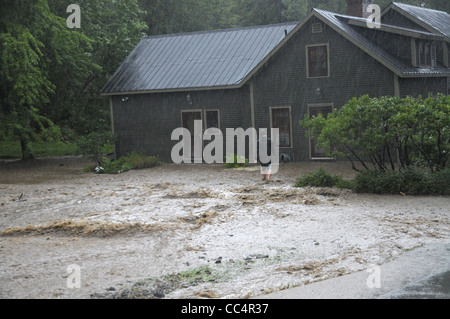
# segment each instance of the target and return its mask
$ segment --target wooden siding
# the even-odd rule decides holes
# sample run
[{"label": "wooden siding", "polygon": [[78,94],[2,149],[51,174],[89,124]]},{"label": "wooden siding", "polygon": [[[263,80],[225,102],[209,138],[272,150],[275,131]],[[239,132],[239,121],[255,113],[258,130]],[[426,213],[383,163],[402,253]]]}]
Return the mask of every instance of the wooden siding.
[{"label": "wooden siding", "polygon": [[113,97],[114,127],[119,139],[116,146],[117,156],[120,157],[132,151],[138,151],[154,156],[159,156],[163,161],[171,162],[171,149],[179,142],[170,140],[173,130],[182,126],[181,119],[181,112],[188,110],[219,110],[221,128],[225,135],[225,128],[247,128],[251,126],[250,101],[249,87],[245,85],[242,89],[189,92],[192,99],[192,105],[187,102],[187,93],[172,93],[137,95],[129,96],[128,102],[122,102],[122,96]]},{"label": "wooden siding", "polygon": [[[367,94],[374,96],[394,95],[394,77],[393,73],[333,30],[324,24],[322,33],[312,33],[312,24],[320,22],[313,18],[280,51],[255,78],[255,109],[256,127],[270,127],[270,107],[285,106],[291,106],[292,111],[293,135],[293,148],[280,150],[282,153],[286,153],[297,161],[310,161],[309,144],[309,139],[304,129],[300,127],[299,123],[308,113],[308,105],[315,104],[332,104],[335,108],[339,108],[346,104],[351,98]],[[330,71],[330,78],[306,79],[306,45],[329,43]],[[316,91],[319,87],[323,93],[323,98],[318,98]]]},{"label": "wooden siding", "polygon": [[405,79],[399,78],[400,88],[400,97],[413,96],[418,96],[427,97],[431,93],[442,93],[447,94],[447,78],[429,78]]},{"label": "wooden siding", "polygon": [[420,31],[429,31],[427,30],[416,23],[407,18],[396,11],[391,9],[383,15],[381,19],[381,23],[388,24],[401,27],[406,28],[412,29]]}]

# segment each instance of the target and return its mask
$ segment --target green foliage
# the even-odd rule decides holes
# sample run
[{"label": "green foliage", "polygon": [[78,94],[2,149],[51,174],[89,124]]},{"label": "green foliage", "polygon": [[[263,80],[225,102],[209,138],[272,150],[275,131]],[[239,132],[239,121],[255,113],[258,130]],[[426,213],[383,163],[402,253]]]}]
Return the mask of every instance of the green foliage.
[{"label": "green foliage", "polygon": [[450,150],[450,96],[439,94],[425,99],[408,97],[403,99],[395,97],[370,98],[368,95],[353,99],[340,109],[336,110],[325,119],[321,116],[311,118],[307,117],[299,124],[309,129],[312,136],[318,140],[318,145],[332,157],[344,157],[350,160],[355,170],[357,161],[365,169],[369,169],[370,163],[374,169],[385,170],[390,169],[394,170],[407,168],[416,165],[428,167],[432,172],[445,168],[449,158]]},{"label": "green foliage", "polygon": [[329,174],[324,168],[320,168],[320,169],[314,172],[305,175],[299,178],[296,183],[294,187],[336,187],[344,189],[345,188],[352,189],[354,184],[350,181],[344,180],[342,176]]},{"label": "green foliage", "polygon": [[[45,60],[46,47],[41,26],[53,19],[45,0],[20,1],[4,0],[2,4],[0,31],[0,79],[0,98],[1,102],[0,115],[0,129],[4,135],[16,137],[20,140],[23,158],[33,158],[30,146],[31,141],[38,141],[56,139],[60,138],[58,129],[49,118],[43,115],[41,106],[49,102],[50,96],[54,93],[55,87],[48,77],[48,66]],[[59,29],[58,22],[49,25],[49,28]]]},{"label": "green foliage", "polygon": [[[61,125],[69,127],[81,136],[92,132],[108,130],[110,126],[109,105],[108,99],[100,96],[99,92],[112,75],[135,46],[145,34],[147,27],[143,20],[144,11],[139,8],[137,0],[123,1],[97,0],[81,0],[76,2],[81,7],[81,28],[76,30],[70,30],[65,26],[65,30],[71,34],[75,34],[82,39],[87,39],[86,43],[80,43],[75,47],[64,44],[61,48],[67,48],[71,51],[63,55],[56,67],[52,69],[51,76],[53,83],[58,83],[55,93],[52,97],[48,111],[54,121]],[[64,19],[69,15],[66,11],[68,3],[57,0],[47,0],[53,13]]]},{"label": "green foliage", "polygon": [[58,127],[63,127],[64,132],[70,130],[80,135],[87,135],[93,132],[101,132],[110,129],[109,100],[98,95],[103,86],[138,42],[145,34],[146,26],[142,19],[144,12],[139,7],[137,1],[80,0],[82,25],[81,29],[71,30],[66,25],[68,3],[55,0],[3,0],[0,15],[0,76],[2,80],[0,84],[0,134],[20,139],[23,159],[33,157],[30,146],[32,142],[50,141],[63,138]]},{"label": "green foliage", "polygon": [[370,170],[364,171],[358,174],[354,181],[355,185],[355,191],[359,193],[394,194],[415,195],[450,195],[450,169],[445,169],[441,171],[432,173],[423,169],[413,168],[410,168],[399,171],[394,171]]},{"label": "green foliage", "polygon": [[140,7],[146,11],[144,21],[149,25],[148,35],[154,35],[176,33],[228,28],[236,26],[238,16],[236,12],[236,0],[157,0],[151,1],[143,0],[139,0]]},{"label": "green foliage", "polygon": [[103,160],[103,164],[104,165],[95,167],[94,170],[97,174],[120,174],[124,172],[126,172],[132,169],[132,167],[123,159],[115,161],[111,160],[108,158],[104,158]]},{"label": "green foliage", "polygon": [[244,157],[235,155],[236,154],[229,154],[231,155],[227,155],[226,158],[224,166],[226,168],[233,168],[246,167],[249,162],[249,160]]},{"label": "green foliage", "polygon": [[409,168],[398,171],[373,169],[360,172],[353,180],[344,180],[342,176],[328,174],[324,168],[321,168],[314,172],[304,175],[297,180],[295,187],[335,187],[343,189],[351,189],[358,193],[366,193],[404,195],[450,195],[450,167],[433,173],[428,170],[417,168]]},{"label": "green foliage", "polygon": [[105,166],[105,157],[104,155],[108,153],[108,149],[112,148],[116,140],[116,136],[109,132],[95,132],[85,136],[80,137],[77,141],[78,150],[78,154],[80,154],[95,161],[99,167]]},{"label": "green foliage", "polygon": [[150,157],[140,153],[133,152],[117,160],[112,160],[108,158],[103,158],[102,165],[94,166],[86,168],[84,171],[92,171],[98,174],[120,174],[132,170],[140,169],[151,168],[162,165],[162,163],[159,158],[155,157]]},{"label": "green foliage", "polygon": [[446,168],[446,169],[439,171],[435,172],[430,176],[429,183],[429,193],[431,194],[442,195],[450,195],[450,168]]},{"label": "green foliage", "polygon": [[136,152],[132,152],[125,157],[123,159],[124,162],[128,164],[131,168],[132,169],[141,169],[152,168],[157,166],[161,166],[162,164],[158,157],[153,157],[147,156],[144,154]]}]

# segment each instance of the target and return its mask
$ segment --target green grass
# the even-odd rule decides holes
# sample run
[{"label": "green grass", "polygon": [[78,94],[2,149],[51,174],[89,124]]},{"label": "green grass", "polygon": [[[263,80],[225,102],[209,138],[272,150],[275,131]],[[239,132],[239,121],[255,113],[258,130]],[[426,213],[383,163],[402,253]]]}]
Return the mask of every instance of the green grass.
[{"label": "green grass", "polygon": [[[77,147],[75,143],[52,142],[54,143],[42,142],[44,143],[32,143],[31,147],[33,152],[34,157],[62,156],[76,155],[76,151]],[[9,159],[22,158],[21,147],[19,141],[6,140],[2,140],[0,143],[0,159]]]}]

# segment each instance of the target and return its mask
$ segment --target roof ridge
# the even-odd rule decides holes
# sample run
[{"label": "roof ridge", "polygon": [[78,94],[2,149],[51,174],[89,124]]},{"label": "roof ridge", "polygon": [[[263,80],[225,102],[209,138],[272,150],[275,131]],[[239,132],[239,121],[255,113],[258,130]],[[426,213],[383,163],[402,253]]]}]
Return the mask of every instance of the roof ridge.
[{"label": "roof ridge", "polygon": [[[426,31],[423,31],[409,28],[396,25],[387,23],[380,23],[380,27],[385,27],[395,29],[407,31],[419,34],[431,35],[438,36],[443,36],[438,34]],[[351,20],[353,20],[363,22],[367,22],[367,18],[364,18],[333,13],[337,19],[342,20],[346,19]]]},{"label": "roof ridge", "polygon": [[290,22],[279,23],[273,24],[263,25],[249,26],[229,28],[218,29],[208,30],[204,30],[187,32],[171,33],[167,34],[153,35],[142,38],[143,40],[146,39],[165,38],[183,36],[194,35],[211,34],[225,32],[229,32],[246,30],[257,29],[262,29],[274,27],[287,26],[298,25],[301,21],[292,21]]},{"label": "roof ridge", "polygon": [[438,10],[436,9],[430,8],[414,5],[408,4],[397,2],[392,2],[392,4],[397,6],[399,7],[403,6],[410,7],[418,9],[433,11],[437,12],[446,13],[444,14],[450,15],[448,12],[442,10]]}]

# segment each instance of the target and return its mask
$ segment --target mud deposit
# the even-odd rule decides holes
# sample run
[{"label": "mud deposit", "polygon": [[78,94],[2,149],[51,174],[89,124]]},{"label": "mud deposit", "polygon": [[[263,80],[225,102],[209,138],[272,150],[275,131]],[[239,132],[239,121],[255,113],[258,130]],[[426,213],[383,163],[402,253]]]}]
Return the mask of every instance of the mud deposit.
[{"label": "mud deposit", "polygon": [[[294,181],[304,173],[323,166],[330,172],[350,177],[354,174],[346,164],[327,163],[285,164],[270,184],[262,182],[257,168],[230,170],[221,166],[191,165],[170,165],[113,176],[82,173],[82,168],[90,163],[78,158],[37,159],[31,162],[0,163],[0,298],[240,298],[251,297],[363,270],[374,264],[382,264],[410,250],[424,245],[449,241],[450,197],[422,197],[359,195],[336,189],[293,188]],[[77,278],[74,269],[80,269]],[[72,287],[78,282],[80,287]]]}]

